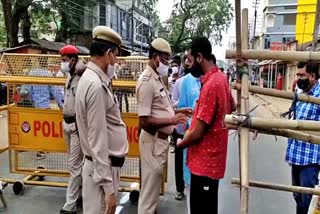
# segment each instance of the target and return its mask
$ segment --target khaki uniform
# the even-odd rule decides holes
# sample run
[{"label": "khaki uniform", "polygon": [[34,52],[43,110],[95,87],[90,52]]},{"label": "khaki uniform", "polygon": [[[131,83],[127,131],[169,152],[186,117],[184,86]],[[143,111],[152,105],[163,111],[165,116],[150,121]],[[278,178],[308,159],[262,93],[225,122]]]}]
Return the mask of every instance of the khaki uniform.
[{"label": "khaki uniform", "polygon": [[[142,182],[139,201],[138,210],[138,214],[154,214],[157,208],[159,197],[163,172],[163,168],[167,160],[167,158],[169,143],[167,139],[160,139],[158,136],[160,132],[166,135],[170,135],[174,131],[174,126],[168,126],[160,129],[153,135],[144,130],[141,131],[139,139],[139,144],[141,163],[141,182]],[[139,116],[149,116],[157,118],[166,118],[174,116],[174,111],[171,105],[171,102],[166,88],[158,74],[148,65],[146,69],[142,74],[138,81],[136,90],[138,106],[138,112]]]},{"label": "khaki uniform", "polygon": [[64,130],[64,134],[66,141],[68,145],[68,154],[69,152],[68,166],[70,174],[66,197],[66,202],[63,207],[64,210],[71,211],[76,211],[76,203],[79,196],[81,192],[80,185],[82,184],[81,173],[82,166],[83,160],[83,154],[80,145],[80,141],[76,130],[75,119],[75,95],[77,87],[80,78],[76,73],[72,76],[68,73],[66,85],[66,90],[64,100],[63,112],[65,120],[63,124]]},{"label": "khaki uniform", "polygon": [[109,195],[115,193],[117,196],[120,178],[120,167],[111,167],[111,157],[116,157],[120,158],[125,156],[128,152],[128,144],[126,128],[124,123],[121,118],[119,107],[115,97],[112,92],[110,79],[106,75],[98,66],[91,62],[89,62],[86,69],[79,82],[76,94],[76,115],[81,147],[86,158],[84,163],[82,175],[83,181],[83,212],[87,214],[97,214],[104,213],[106,209],[105,202],[105,195]]}]

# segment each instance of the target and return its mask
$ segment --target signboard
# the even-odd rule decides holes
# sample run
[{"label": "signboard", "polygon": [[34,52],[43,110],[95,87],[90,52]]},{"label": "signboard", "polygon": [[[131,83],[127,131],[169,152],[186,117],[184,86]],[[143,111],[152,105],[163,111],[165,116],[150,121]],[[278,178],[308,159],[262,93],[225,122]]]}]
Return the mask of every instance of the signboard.
[{"label": "signboard", "polygon": [[[60,152],[67,152],[67,147],[65,141],[63,127],[63,116],[60,110],[37,109],[23,108],[10,108],[9,121],[9,133],[10,147],[11,149],[31,151]],[[131,113],[123,113],[123,119],[127,127],[127,131],[129,144],[129,156],[139,156],[139,119],[137,114]]]},{"label": "signboard", "polygon": [[122,113],[122,116],[123,120],[127,127],[127,131],[129,144],[129,156],[138,157],[139,155],[139,118],[137,114],[133,113]]},{"label": "signboard", "polygon": [[285,49],[285,44],[284,44],[280,42],[272,42],[270,45],[270,49],[276,51],[280,51]]},{"label": "signboard", "polygon": [[67,148],[64,137],[64,133],[63,129],[62,120],[63,119],[62,112],[58,110],[52,110],[21,108],[10,108],[9,121],[9,134],[10,148],[12,149],[34,151],[59,152],[66,152]]}]

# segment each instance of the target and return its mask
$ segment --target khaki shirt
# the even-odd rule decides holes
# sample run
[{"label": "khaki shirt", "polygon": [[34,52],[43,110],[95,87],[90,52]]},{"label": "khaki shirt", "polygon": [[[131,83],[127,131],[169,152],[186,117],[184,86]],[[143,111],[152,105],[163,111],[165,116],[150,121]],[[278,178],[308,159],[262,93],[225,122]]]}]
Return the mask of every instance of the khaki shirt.
[{"label": "khaki shirt", "polygon": [[72,77],[69,72],[67,76],[67,77],[65,93],[64,99],[63,110],[63,114],[66,116],[74,116],[76,115],[75,108],[75,96],[78,83],[80,79],[80,75],[79,77],[75,72]]},{"label": "khaki shirt", "polygon": [[109,156],[124,157],[128,152],[128,144],[126,127],[121,118],[119,106],[112,92],[110,79],[106,75],[98,66],[91,62],[89,62],[86,70],[79,81],[75,99],[76,109],[76,117],[81,147],[83,151],[84,155],[91,156],[93,160],[93,165],[94,169],[93,178],[97,185],[102,187],[106,195],[113,193],[112,173]]},{"label": "khaki shirt", "polygon": [[[137,99],[138,105],[138,116],[150,116],[156,118],[169,118],[174,116],[174,111],[172,107],[170,98],[167,90],[160,76],[148,65],[138,80],[136,88]],[[158,130],[164,133],[170,135],[173,131],[175,126],[167,126]]]}]

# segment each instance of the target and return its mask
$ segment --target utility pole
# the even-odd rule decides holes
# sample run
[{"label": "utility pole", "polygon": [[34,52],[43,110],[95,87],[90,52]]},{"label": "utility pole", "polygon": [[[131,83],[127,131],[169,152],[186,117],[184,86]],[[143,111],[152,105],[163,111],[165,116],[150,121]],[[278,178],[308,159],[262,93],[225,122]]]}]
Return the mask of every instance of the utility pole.
[{"label": "utility pole", "polygon": [[132,37],[131,36],[132,47],[132,54],[134,51],[134,30],[135,32],[134,23],[134,12],[135,0],[132,0],[131,16],[131,29],[132,33],[131,31]]},{"label": "utility pole", "polygon": [[312,51],[316,51],[318,40],[319,27],[320,15],[319,16],[320,8],[320,0],[317,0],[316,7],[315,19],[314,26],[313,38],[312,47]]},{"label": "utility pole", "polygon": [[258,0],[255,0],[254,13],[254,24],[253,33],[252,44],[251,48],[254,49],[255,39],[256,28],[257,16],[257,8]]}]

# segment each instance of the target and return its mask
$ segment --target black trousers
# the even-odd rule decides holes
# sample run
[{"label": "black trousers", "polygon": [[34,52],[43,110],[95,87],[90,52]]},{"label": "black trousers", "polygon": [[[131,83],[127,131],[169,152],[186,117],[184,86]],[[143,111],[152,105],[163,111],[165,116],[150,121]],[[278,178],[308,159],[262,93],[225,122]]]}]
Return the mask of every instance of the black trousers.
[{"label": "black trousers", "polygon": [[[292,184],[295,186],[299,186],[313,188],[319,183],[318,174],[319,174],[320,166],[316,164],[311,164],[313,165],[300,166],[296,165],[292,165]],[[312,195],[309,194],[293,193],[294,198],[296,202],[297,207],[296,208],[296,214],[307,214],[308,212],[309,206],[312,199]]]},{"label": "black trousers", "polygon": [[175,172],[176,190],[178,192],[184,192],[185,186],[183,175],[183,149],[176,146],[177,140],[179,138],[183,139],[183,135],[178,134],[175,130],[173,134],[172,133],[173,139],[173,140],[175,143]]},{"label": "black trousers", "polygon": [[208,177],[199,176],[192,174],[191,175],[190,200],[190,208],[191,214],[217,214],[218,212],[218,196],[219,180],[215,180]]}]

